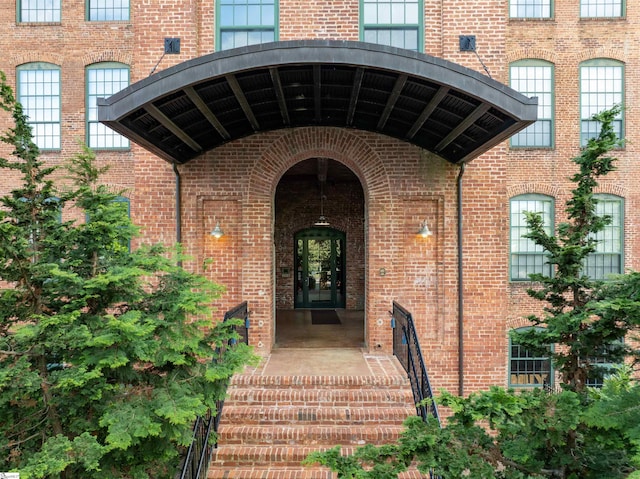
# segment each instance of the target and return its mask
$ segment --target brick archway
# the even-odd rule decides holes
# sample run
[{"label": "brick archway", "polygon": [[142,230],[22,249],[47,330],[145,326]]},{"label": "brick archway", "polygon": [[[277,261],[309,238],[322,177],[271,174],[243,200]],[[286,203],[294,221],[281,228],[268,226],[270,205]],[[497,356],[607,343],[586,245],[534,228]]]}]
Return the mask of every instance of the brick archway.
[{"label": "brick archway", "polygon": [[[275,282],[274,245],[273,241],[274,223],[274,200],[276,188],[284,173],[292,166],[300,161],[313,157],[327,157],[344,164],[359,178],[364,193],[365,213],[365,318],[375,318],[386,312],[376,310],[384,308],[384,302],[374,298],[384,289],[376,286],[376,280],[370,273],[370,252],[382,247],[378,244],[380,236],[375,234],[381,223],[379,219],[382,211],[388,212],[393,203],[388,174],[382,158],[368,144],[367,139],[375,139],[376,135],[335,128],[301,128],[287,131],[275,141],[267,146],[251,169],[243,215],[258,227],[243,238],[245,252],[262,251],[268,253],[253,257],[243,265],[243,297],[252,299],[254,303],[252,321],[257,350],[261,354],[268,354],[275,339],[275,300],[274,296]],[[382,326],[378,321],[366,320],[365,341],[372,347],[377,347],[384,333],[376,330]]]}]

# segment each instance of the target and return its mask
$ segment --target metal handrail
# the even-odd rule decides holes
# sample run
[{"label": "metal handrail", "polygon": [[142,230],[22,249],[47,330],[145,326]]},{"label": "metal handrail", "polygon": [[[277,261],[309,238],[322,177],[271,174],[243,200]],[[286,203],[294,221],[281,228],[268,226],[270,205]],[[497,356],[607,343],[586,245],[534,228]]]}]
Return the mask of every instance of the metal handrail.
[{"label": "metal handrail", "polygon": [[393,342],[393,352],[407,373],[411,384],[417,414],[426,422],[431,415],[440,424],[438,411],[422,354],[419,341],[412,316],[410,312],[394,301],[392,314]]},{"label": "metal handrail", "polygon": [[[212,414],[212,410],[208,410],[205,416],[199,416],[194,423],[192,440],[179,466],[175,479],[205,479],[207,474],[213,451],[217,446],[216,442],[212,441],[212,431],[214,436],[217,431],[221,413],[224,403],[224,399],[218,399],[216,403],[216,414]],[[233,318],[244,320],[244,324],[234,327],[241,341],[248,345],[249,314],[246,300],[225,313],[223,322]],[[213,360],[221,356],[224,350],[218,349]],[[231,346],[238,341],[232,338],[226,346]]]}]

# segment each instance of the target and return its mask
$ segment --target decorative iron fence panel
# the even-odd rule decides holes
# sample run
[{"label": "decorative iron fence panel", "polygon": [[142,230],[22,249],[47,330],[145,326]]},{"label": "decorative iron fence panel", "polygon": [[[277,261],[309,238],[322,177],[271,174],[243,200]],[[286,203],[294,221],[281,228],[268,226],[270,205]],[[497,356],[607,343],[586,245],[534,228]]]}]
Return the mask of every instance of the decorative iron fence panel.
[{"label": "decorative iron fence panel", "polygon": [[[216,402],[216,415],[212,415],[210,409],[205,416],[198,417],[194,423],[192,443],[188,448],[175,476],[175,479],[206,479],[210,461],[213,451],[217,445],[211,439],[212,433],[217,432],[221,413],[224,403],[222,399]],[[243,319],[243,324],[234,327],[239,336],[239,341],[248,344],[249,314],[247,302],[246,301],[225,312],[223,322],[233,318]],[[223,354],[224,350],[217,350],[215,356],[214,361]],[[229,347],[236,343],[236,340],[230,340],[229,344],[223,347]]]}]

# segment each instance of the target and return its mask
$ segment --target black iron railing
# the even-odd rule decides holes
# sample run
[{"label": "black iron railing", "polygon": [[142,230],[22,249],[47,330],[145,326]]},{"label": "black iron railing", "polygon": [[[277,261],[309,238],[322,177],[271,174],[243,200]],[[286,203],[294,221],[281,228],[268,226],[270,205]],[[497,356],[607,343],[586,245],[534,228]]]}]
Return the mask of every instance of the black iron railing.
[{"label": "black iron railing", "polygon": [[[198,417],[194,423],[192,443],[188,448],[181,462],[175,479],[206,479],[210,461],[213,451],[217,445],[213,438],[217,431],[224,400],[220,399],[216,403],[216,415],[212,414],[210,409],[205,416]],[[238,341],[248,344],[248,338],[249,318],[247,302],[243,302],[225,313],[223,321],[235,318],[244,320],[243,324],[235,327],[239,340],[231,339],[226,347],[233,345]],[[223,356],[224,350],[217,350],[214,359]]]},{"label": "black iron railing", "polygon": [[421,350],[419,341],[411,313],[394,301],[392,315],[393,341],[393,352],[407,373],[411,384],[417,415],[421,416],[426,421],[431,417],[435,418],[440,425],[439,416]]}]

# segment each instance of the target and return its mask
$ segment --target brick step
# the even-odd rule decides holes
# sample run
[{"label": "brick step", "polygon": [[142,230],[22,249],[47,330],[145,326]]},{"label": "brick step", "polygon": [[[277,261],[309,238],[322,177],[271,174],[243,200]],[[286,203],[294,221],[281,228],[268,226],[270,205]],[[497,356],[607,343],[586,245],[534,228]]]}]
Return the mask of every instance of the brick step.
[{"label": "brick step", "polygon": [[[379,375],[357,376],[267,376],[251,373],[234,376],[228,390],[218,429],[218,448],[214,453],[208,474],[208,479],[338,479],[336,474],[318,465],[305,467],[300,464],[312,451],[325,450],[341,444],[343,454],[350,454],[359,446],[366,444],[379,445],[396,441],[403,430],[402,423],[406,418],[415,414],[411,389],[407,377],[400,373],[394,358],[368,357],[371,369]],[[403,479],[424,478],[415,469],[399,476]]]},{"label": "brick step", "polygon": [[237,405],[227,405],[223,408],[222,419],[226,424],[265,425],[289,424],[296,422],[307,424],[356,424],[374,423],[379,424],[400,424],[409,416],[415,415],[415,408],[407,405],[400,405],[368,407],[363,407],[350,405],[331,407],[311,407],[299,405],[282,406],[278,405],[268,406],[264,404],[256,405]]},{"label": "brick step", "polygon": [[308,445],[323,444],[362,445],[366,443],[381,444],[387,443],[397,440],[403,429],[402,425],[391,424],[387,425],[372,424],[368,425],[279,425],[275,427],[271,425],[229,425],[221,421],[218,431],[218,441],[221,446],[232,444],[260,444],[265,445],[288,444]]},{"label": "brick step", "polygon": [[347,389],[270,389],[229,388],[225,404],[246,405],[252,405],[269,404],[281,406],[290,405],[300,405],[309,407],[326,406],[345,406],[353,404],[363,407],[374,407],[382,404],[389,405],[405,406],[414,402],[409,388],[403,389],[359,389],[354,384],[353,388]]},{"label": "brick step", "polygon": [[279,467],[263,466],[260,467],[222,468],[210,468],[208,472],[207,479],[333,479],[337,478],[337,474],[323,467],[305,467],[301,466],[293,467]]},{"label": "brick step", "polygon": [[[234,445],[219,448],[214,451],[212,459],[216,469],[235,470],[246,470],[251,467],[263,467],[269,463],[272,468],[285,469],[298,469],[311,452],[328,450],[336,446],[331,445],[303,446],[252,446]],[[424,477],[417,473],[416,466],[412,466],[405,474],[400,476],[404,478],[415,477]],[[356,446],[341,446],[341,455],[351,455],[356,450]],[[321,469],[326,473],[327,469],[317,464],[306,466],[306,469],[316,470]]]},{"label": "brick step", "polygon": [[229,390],[238,387],[250,386],[253,387],[260,386],[264,388],[276,388],[281,389],[290,388],[294,389],[316,387],[314,388],[333,389],[352,386],[361,389],[366,389],[392,387],[405,387],[409,385],[408,378],[404,375],[375,376],[371,375],[363,376],[302,376],[298,375],[272,376],[266,376],[247,374],[240,374],[234,376],[230,381]]},{"label": "brick step", "polygon": [[[280,467],[300,466],[302,461],[311,453],[317,451],[324,451],[336,446],[334,445],[247,445],[240,444],[236,445],[228,445],[220,446],[213,452],[212,461],[217,467],[238,467],[261,466],[268,464],[276,464]],[[357,446],[342,446],[341,451],[343,455],[352,454],[355,450]]]},{"label": "brick step", "polygon": [[[265,466],[257,467],[223,468],[210,468],[208,472],[207,479],[337,479],[338,475],[323,467],[306,467],[302,466],[294,467],[281,467]],[[429,475],[424,475],[415,469],[398,474],[398,479],[428,479]]]}]

